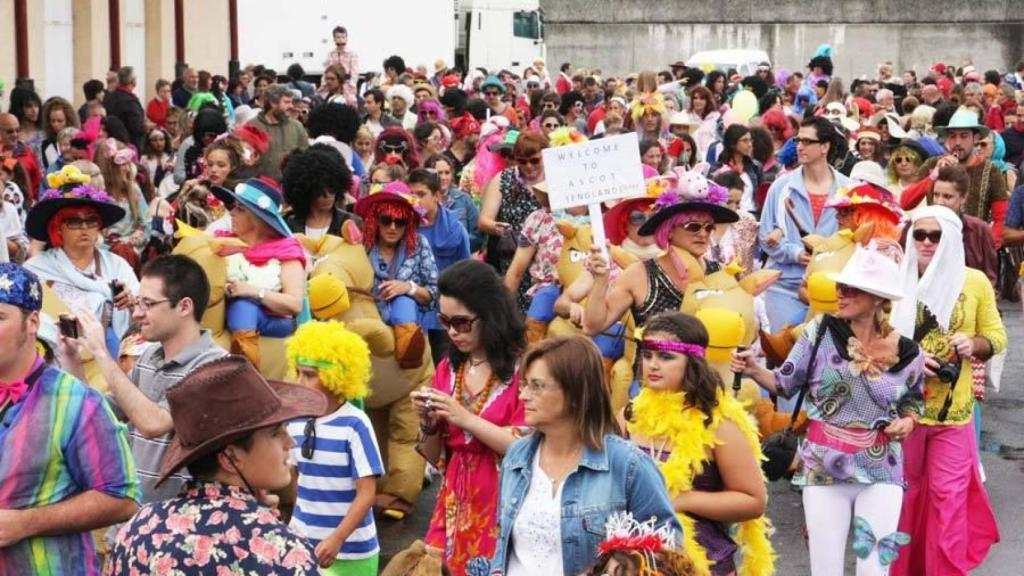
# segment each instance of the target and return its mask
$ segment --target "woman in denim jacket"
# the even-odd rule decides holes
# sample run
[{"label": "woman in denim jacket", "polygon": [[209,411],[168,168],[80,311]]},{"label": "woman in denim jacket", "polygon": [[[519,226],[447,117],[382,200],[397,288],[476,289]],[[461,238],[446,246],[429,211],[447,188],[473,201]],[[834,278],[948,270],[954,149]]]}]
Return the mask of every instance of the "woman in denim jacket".
[{"label": "woman in denim jacket", "polygon": [[522,363],[523,374],[520,396],[525,405],[525,422],[537,432],[512,444],[504,458],[500,483],[499,516],[500,531],[494,558],[491,563],[491,575],[563,574],[574,575],[585,571],[598,556],[598,545],[604,540],[606,517],[621,511],[631,512],[637,519],[657,518],[658,524],[668,523],[681,538],[681,529],[673,510],[662,476],[653,460],[621,437],[612,412],[609,394],[605,385],[600,352],[587,337],[575,336],[544,340],[527,352]]}]

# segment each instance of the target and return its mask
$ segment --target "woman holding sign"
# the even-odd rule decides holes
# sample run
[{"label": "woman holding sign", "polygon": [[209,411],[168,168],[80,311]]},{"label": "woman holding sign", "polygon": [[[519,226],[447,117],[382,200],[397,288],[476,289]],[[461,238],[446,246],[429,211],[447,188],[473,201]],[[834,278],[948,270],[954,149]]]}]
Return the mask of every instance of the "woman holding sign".
[{"label": "woman holding sign", "polygon": [[632,312],[636,325],[641,326],[651,317],[662,311],[677,310],[682,302],[690,270],[694,266],[704,266],[707,273],[717,271],[718,265],[704,260],[716,224],[737,222],[738,214],[725,206],[728,195],[725,189],[695,172],[683,173],[678,188],[668,190],[660,195],[655,203],[656,210],[640,228],[639,235],[654,236],[656,243],[665,253],[657,258],[632,264],[619,277],[610,289],[608,280],[609,264],[597,246],[593,247],[587,264],[595,279],[586,304],[583,326],[587,334],[599,334],[621,319],[628,310]]}]

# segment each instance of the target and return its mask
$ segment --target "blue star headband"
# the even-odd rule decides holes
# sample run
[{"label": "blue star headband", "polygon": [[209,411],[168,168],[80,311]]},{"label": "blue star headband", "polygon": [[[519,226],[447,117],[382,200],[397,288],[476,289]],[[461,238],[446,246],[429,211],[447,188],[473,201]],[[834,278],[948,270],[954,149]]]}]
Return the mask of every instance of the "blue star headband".
[{"label": "blue star headband", "polygon": [[36,275],[23,267],[10,263],[0,263],[0,303],[9,304],[30,311],[39,311],[42,306],[42,287]]}]

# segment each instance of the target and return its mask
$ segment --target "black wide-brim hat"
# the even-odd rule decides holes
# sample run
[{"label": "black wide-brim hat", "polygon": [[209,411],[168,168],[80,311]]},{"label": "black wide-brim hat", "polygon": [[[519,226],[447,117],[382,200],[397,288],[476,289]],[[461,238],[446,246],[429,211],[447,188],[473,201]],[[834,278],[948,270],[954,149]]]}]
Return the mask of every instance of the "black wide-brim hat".
[{"label": "black wide-brim hat", "polygon": [[29,211],[26,217],[25,228],[27,235],[33,239],[46,243],[50,241],[47,229],[50,221],[62,208],[68,207],[85,206],[93,208],[99,213],[102,222],[101,227],[106,228],[120,221],[125,216],[126,211],[118,205],[82,196],[72,196],[66,195],[61,197],[39,200]]},{"label": "black wide-brim hat", "polygon": [[739,220],[739,215],[727,207],[712,203],[695,201],[687,201],[674,204],[660,209],[649,217],[638,231],[639,236],[653,236],[661,224],[673,216],[686,212],[706,212],[711,214],[716,223],[732,223]]}]

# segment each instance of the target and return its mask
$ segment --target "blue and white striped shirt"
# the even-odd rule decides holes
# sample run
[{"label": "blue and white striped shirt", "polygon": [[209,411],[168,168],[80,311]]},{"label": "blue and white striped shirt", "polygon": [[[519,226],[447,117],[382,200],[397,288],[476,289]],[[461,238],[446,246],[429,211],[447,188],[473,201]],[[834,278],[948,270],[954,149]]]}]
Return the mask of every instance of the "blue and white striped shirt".
[{"label": "blue and white striped shirt", "polygon": [[[312,459],[303,458],[301,451],[307,420],[298,420],[288,423],[287,430],[296,443],[290,452],[299,472],[297,499],[290,527],[305,536],[316,546],[325,539],[340,525],[356,495],[356,479],[382,475],[384,471],[379,449],[371,423],[366,414],[347,402],[334,413],[315,419],[316,441]],[[345,560],[354,560],[372,557],[380,552],[372,509],[366,515],[344,543],[337,558]]]}]

